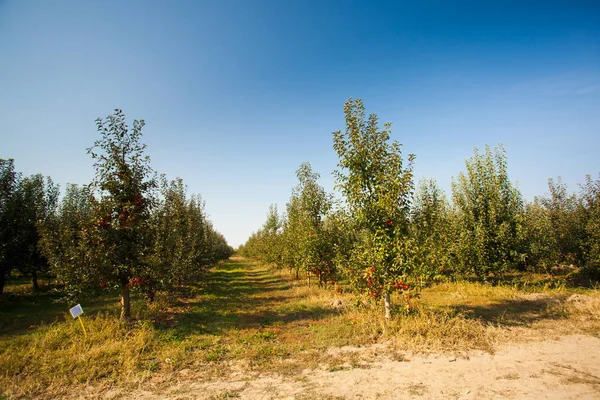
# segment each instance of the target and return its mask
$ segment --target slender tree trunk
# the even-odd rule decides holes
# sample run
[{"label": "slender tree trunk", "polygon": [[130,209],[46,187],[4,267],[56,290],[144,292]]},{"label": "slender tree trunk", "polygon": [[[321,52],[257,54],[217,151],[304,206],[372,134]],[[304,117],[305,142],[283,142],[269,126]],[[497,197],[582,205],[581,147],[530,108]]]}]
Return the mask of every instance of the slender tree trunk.
[{"label": "slender tree trunk", "polygon": [[389,292],[385,292],[383,296],[384,300],[385,310],[385,318],[387,319],[391,318],[391,303],[390,296]]},{"label": "slender tree trunk", "polygon": [[311,273],[309,272],[307,272],[308,286],[309,287],[310,287],[311,281]]},{"label": "slender tree trunk", "polygon": [[299,271],[298,267],[295,271],[295,279],[298,280],[299,280]]},{"label": "slender tree trunk", "polygon": [[32,272],[32,286],[34,291],[36,292],[40,290],[37,273],[34,269]]},{"label": "slender tree trunk", "polygon": [[128,320],[131,318],[130,303],[130,293],[129,289],[126,284],[122,284],[121,287],[121,319]]}]

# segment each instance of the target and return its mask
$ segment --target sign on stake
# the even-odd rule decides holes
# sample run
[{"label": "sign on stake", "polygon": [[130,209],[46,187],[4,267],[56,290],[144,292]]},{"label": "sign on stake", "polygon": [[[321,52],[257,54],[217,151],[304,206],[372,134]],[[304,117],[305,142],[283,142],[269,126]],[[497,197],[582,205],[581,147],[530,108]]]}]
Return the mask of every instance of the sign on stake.
[{"label": "sign on stake", "polygon": [[74,319],[77,318],[79,321],[82,327],[84,335],[84,337],[87,337],[87,334],[84,325],[80,316],[83,314],[83,310],[80,304],[78,304],[69,310]]}]

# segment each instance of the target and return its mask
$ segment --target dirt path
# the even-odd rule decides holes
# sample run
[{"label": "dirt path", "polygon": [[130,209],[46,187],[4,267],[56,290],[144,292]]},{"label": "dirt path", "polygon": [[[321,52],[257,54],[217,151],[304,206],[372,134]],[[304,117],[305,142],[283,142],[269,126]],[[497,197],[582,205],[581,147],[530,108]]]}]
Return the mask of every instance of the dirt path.
[{"label": "dirt path", "polygon": [[[548,341],[509,346],[492,355],[479,352],[472,352],[458,358],[445,356],[409,356],[403,361],[392,361],[386,358],[355,368],[344,369],[332,372],[325,369],[306,370],[299,376],[291,378],[275,374],[259,375],[236,374],[211,381],[182,380],[158,392],[141,390],[125,393],[118,391],[104,393],[107,397],[130,399],[214,399],[240,398],[245,399],[600,399],[600,339],[587,336],[570,336]],[[335,350],[348,352],[372,351],[372,348],[344,348]]]}]

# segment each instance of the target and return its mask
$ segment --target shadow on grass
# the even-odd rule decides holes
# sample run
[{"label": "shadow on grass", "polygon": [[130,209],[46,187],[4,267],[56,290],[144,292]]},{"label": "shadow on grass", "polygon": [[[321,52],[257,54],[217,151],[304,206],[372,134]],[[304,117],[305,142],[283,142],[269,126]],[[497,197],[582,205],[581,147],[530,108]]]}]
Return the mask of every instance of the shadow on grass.
[{"label": "shadow on grass", "polygon": [[541,298],[532,300],[522,299],[503,300],[489,305],[473,305],[465,304],[450,306],[449,311],[466,315],[469,318],[477,319],[488,325],[513,327],[520,326],[526,326],[539,321],[546,320],[557,320],[565,317],[565,314],[549,308],[553,301],[551,298]]},{"label": "shadow on grass", "polygon": [[[25,333],[31,328],[54,323],[70,318],[69,308],[75,305],[62,300],[62,295],[53,290],[52,287],[46,287],[42,290],[37,292],[31,291],[20,291],[16,293],[7,292],[0,297],[0,337]],[[118,300],[117,293],[86,300],[82,305],[87,315],[94,315],[101,311],[103,312],[117,310],[114,306]]]},{"label": "shadow on grass", "polygon": [[[591,267],[566,267],[561,269],[555,268],[552,273],[512,272],[501,275],[491,275],[486,278],[488,284],[495,286],[509,286],[514,287],[520,290],[535,289],[578,288],[593,288],[600,285],[600,269]],[[470,276],[463,276],[459,279],[473,283],[482,283],[481,278],[472,275]]]},{"label": "shadow on grass", "polygon": [[228,261],[220,266],[213,272],[207,276],[207,280],[203,287],[203,295],[185,304],[191,308],[188,312],[180,315],[175,323],[169,326],[156,325],[158,329],[167,330],[172,330],[177,337],[182,339],[190,335],[199,334],[207,334],[216,335],[228,330],[257,329],[275,325],[286,324],[302,320],[318,320],[339,312],[331,308],[323,306],[299,307],[291,306],[289,310],[280,310],[282,305],[288,305],[295,300],[286,291],[292,286],[284,280],[273,275],[268,270],[257,270],[251,266],[239,261]]},{"label": "shadow on grass", "polygon": [[[288,282],[274,275],[267,270],[247,264],[240,260],[230,260],[220,265],[206,275],[202,283],[192,286],[200,295],[194,297],[184,296],[175,301],[174,309],[159,312],[154,324],[157,329],[173,337],[184,338],[191,335],[202,334],[216,335],[225,331],[258,328],[304,320],[317,320],[338,312],[328,307],[298,305],[289,290],[291,286]],[[61,295],[47,287],[38,293],[22,288],[23,282],[16,282],[14,290],[0,297],[0,337],[27,333],[33,328],[71,318],[67,311],[75,304],[68,304],[61,299]],[[81,303],[87,316],[92,316],[100,312],[119,315],[119,296],[117,292],[110,292],[98,297],[87,299]]]}]

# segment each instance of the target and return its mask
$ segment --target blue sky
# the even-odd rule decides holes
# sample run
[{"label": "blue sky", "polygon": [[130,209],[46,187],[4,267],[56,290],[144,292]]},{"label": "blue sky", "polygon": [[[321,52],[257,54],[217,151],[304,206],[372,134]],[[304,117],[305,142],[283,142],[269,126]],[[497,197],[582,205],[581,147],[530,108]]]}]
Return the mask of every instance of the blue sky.
[{"label": "blue sky", "polygon": [[15,158],[16,168],[25,174],[44,173],[60,184],[89,182],[93,176],[92,161],[85,151],[97,137],[94,119],[110,114],[115,107],[123,109],[129,120],[145,119],[144,139],[154,168],[172,178],[182,177],[192,193],[200,193],[206,201],[206,209],[215,225],[235,247],[263,224],[269,204],[277,203],[282,211],[296,181],[295,171],[301,162],[310,161],[326,189],[333,190],[332,175],[337,162],[330,133],[343,127],[343,104],[348,97],[363,98],[368,112],[377,112],[382,122],[393,122],[393,138],[403,143],[405,153],[416,153],[416,177],[434,177],[450,196],[450,179],[464,169],[464,160],[472,155],[474,146],[503,142],[508,155],[509,173],[527,200],[547,192],[547,178],[561,176],[573,192],[588,173],[597,178],[600,167],[600,1],[392,1],[128,1],[60,1],[0,0],[0,158]]}]

